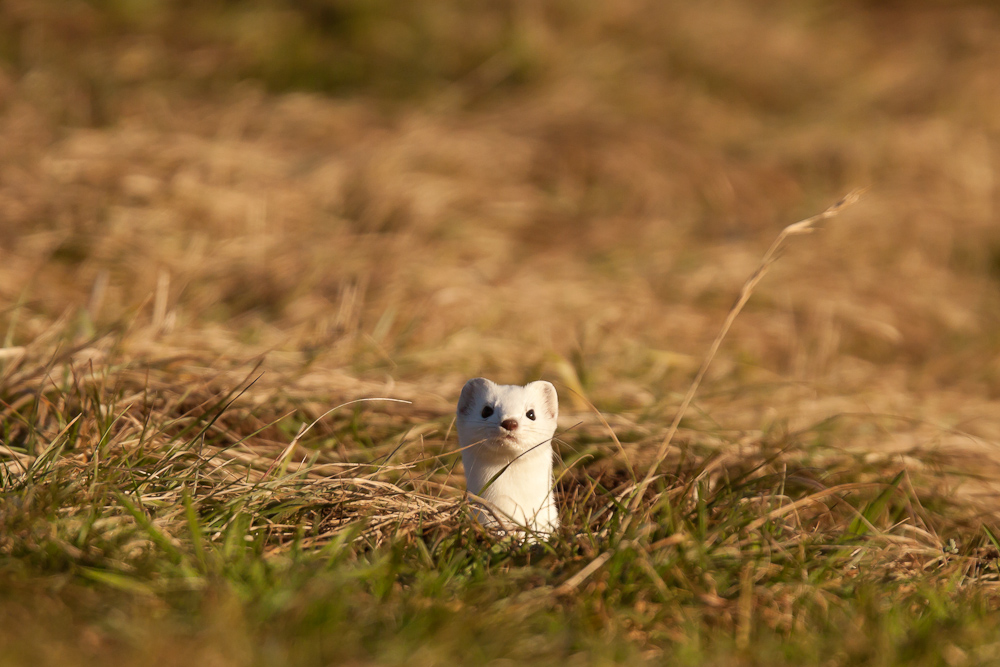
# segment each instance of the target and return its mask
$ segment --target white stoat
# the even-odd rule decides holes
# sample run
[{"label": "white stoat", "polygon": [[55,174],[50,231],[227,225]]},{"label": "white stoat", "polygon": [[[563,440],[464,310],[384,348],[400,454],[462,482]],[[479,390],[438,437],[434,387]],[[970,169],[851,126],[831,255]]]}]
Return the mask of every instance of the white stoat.
[{"label": "white stoat", "polygon": [[457,410],[457,431],[463,459],[468,490],[486,501],[492,511],[477,510],[477,518],[485,525],[495,525],[495,516],[510,518],[514,524],[542,534],[549,534],[558,528],[558,512],[553,496],[553,448],[551,443],[557,425],[558,399],[554,386],[550,382],[538,381],[522,386],[497,384],[485,378],[476,378],[468,381],[463,388]]}]

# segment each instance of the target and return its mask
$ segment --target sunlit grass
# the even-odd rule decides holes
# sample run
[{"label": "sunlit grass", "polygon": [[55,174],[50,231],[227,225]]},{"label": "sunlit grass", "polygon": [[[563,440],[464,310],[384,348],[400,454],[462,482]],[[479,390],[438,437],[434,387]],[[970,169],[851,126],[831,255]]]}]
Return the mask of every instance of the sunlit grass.
[{"label": "sunlit grass", "polygon": [[[562,528],[552,540],[537,546],[495,541],[466,513],[453,449],[439,423],[416,440],[407,435],[428,423],[376,402],[353,414],[333,412],[320,419],[349,426],[337,438],[365,440],[374,415],[392,415],[398,432],[361,462],[347,462],[302,424],[285,449],[265,445],[268,430],[296,412],[286,399],[272,396],[263,409],[254,408],[255,370],[234,386],[214,383],[209,370],[202,381],[150,395],[172,372],[115,360],[112,341],[98,341],[111,354],[101,363],[75,361],[72,354],[31,359],[35,349],[5,376],[3,543],[7,613],[27,613],[33,632],[5,632],[5,643],[26,660],[173,661],[157,654],[169,645],[192,657],[221,654],[222,664],[302,664],[345,659],[388,663],[480,662],[503,657],[540,664],[575,658],[590,663],[670,659],[681,664],[804,664],[936,664],[950,654],[974,654],[991,630],[997,568],[995,539],[961,503],[937,492],[933,482],[890,461],[868,463],[814,441],[820,429],[837,441],[837,426],[772,434],[748,446],[719,433],[685,438],[642,492],[643,465],[618,456],[611,435],[560,434],[562,457],[572,465],[558,470]],[[664,425],[628,448],[647,447],[666,434]],[[61,617],[60,627],[40,647],[41,628]],[[133,619],[121,627],[121,608]]]},{"label": "sunlit grass", "polygon": [[[399,664],[986,665],[1000,661],[997,627],[1000,349],[995,180],[1000,21],[981,3],[692,3],[464,2],[7,2],[0,7],[0,664],[172,665]],[[505,383],[552,379],[561,395],[556,488],[563,529],[537,546],[495,539],[468,514],[452,415],[461,384],[480,374]],[[866,200],[787,247],[764,281],[754,269],[782,227],[867,184]]]}]

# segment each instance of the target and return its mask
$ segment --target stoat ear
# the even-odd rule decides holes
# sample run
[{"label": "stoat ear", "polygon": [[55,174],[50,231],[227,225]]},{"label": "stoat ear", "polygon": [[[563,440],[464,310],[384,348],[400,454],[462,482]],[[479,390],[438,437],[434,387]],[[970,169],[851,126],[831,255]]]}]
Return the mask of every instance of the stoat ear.
[{"label": "stoat ear", "polygon": [[481,377],[468,380],[463,388],[458,404],[458,413],[467,416],[472,411],[479,400],[486,392],[489,386],[493,384],[490,380]]},{"label": "stoat ear", "polygon": [[526,386],[540,399],[535,409],[543,410],[548,419],[556,419],[558,415],[558,399],[556,389],[550,382],[544,381],[535,381]]}]

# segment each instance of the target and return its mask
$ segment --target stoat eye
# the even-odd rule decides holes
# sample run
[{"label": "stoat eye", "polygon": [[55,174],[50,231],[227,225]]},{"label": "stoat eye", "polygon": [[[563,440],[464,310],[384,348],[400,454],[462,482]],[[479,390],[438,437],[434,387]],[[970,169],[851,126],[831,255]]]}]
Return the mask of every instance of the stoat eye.
[{"label": "stoat eye", "polygon": [[536,419],[534,410],[533,409],[529,409],[526,414],[526,415],[530,420],[534,420]]},{"label": "stoat eye", "polygon": [[483,418],[487,418],[491,416],[492,415],[494,411],[492,407],[490,406],[485,406],[482,411],[482,414],[481,412]]}]

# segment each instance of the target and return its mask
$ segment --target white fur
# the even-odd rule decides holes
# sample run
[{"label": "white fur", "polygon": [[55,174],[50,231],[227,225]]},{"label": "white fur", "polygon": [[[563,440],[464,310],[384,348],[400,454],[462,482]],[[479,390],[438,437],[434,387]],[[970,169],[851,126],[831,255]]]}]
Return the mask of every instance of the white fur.
[{"label": "white fur", "polygon": [[[477,516],[483,525],[495,525],[497,515],[507,527],[512,527],[504,519],[537,533],[548,534],[558,528],[558,512],[553,496],[553,450],[551,442],[556,428],[558,401],[555,389],[550,382],[538,381],[522,386],[497,384],[484,378],[476,378],[468,381],[463,389],[457,412],[457,432],[469,491],[485,500],[492,511],[477,510]],[[484,418],[482,413],[485,406],[493,408],[493,414]],[[517,421],[516,428],[505,428],[512,425],[509,420]],[[534,421],[527,416],[533,410]]]}]

